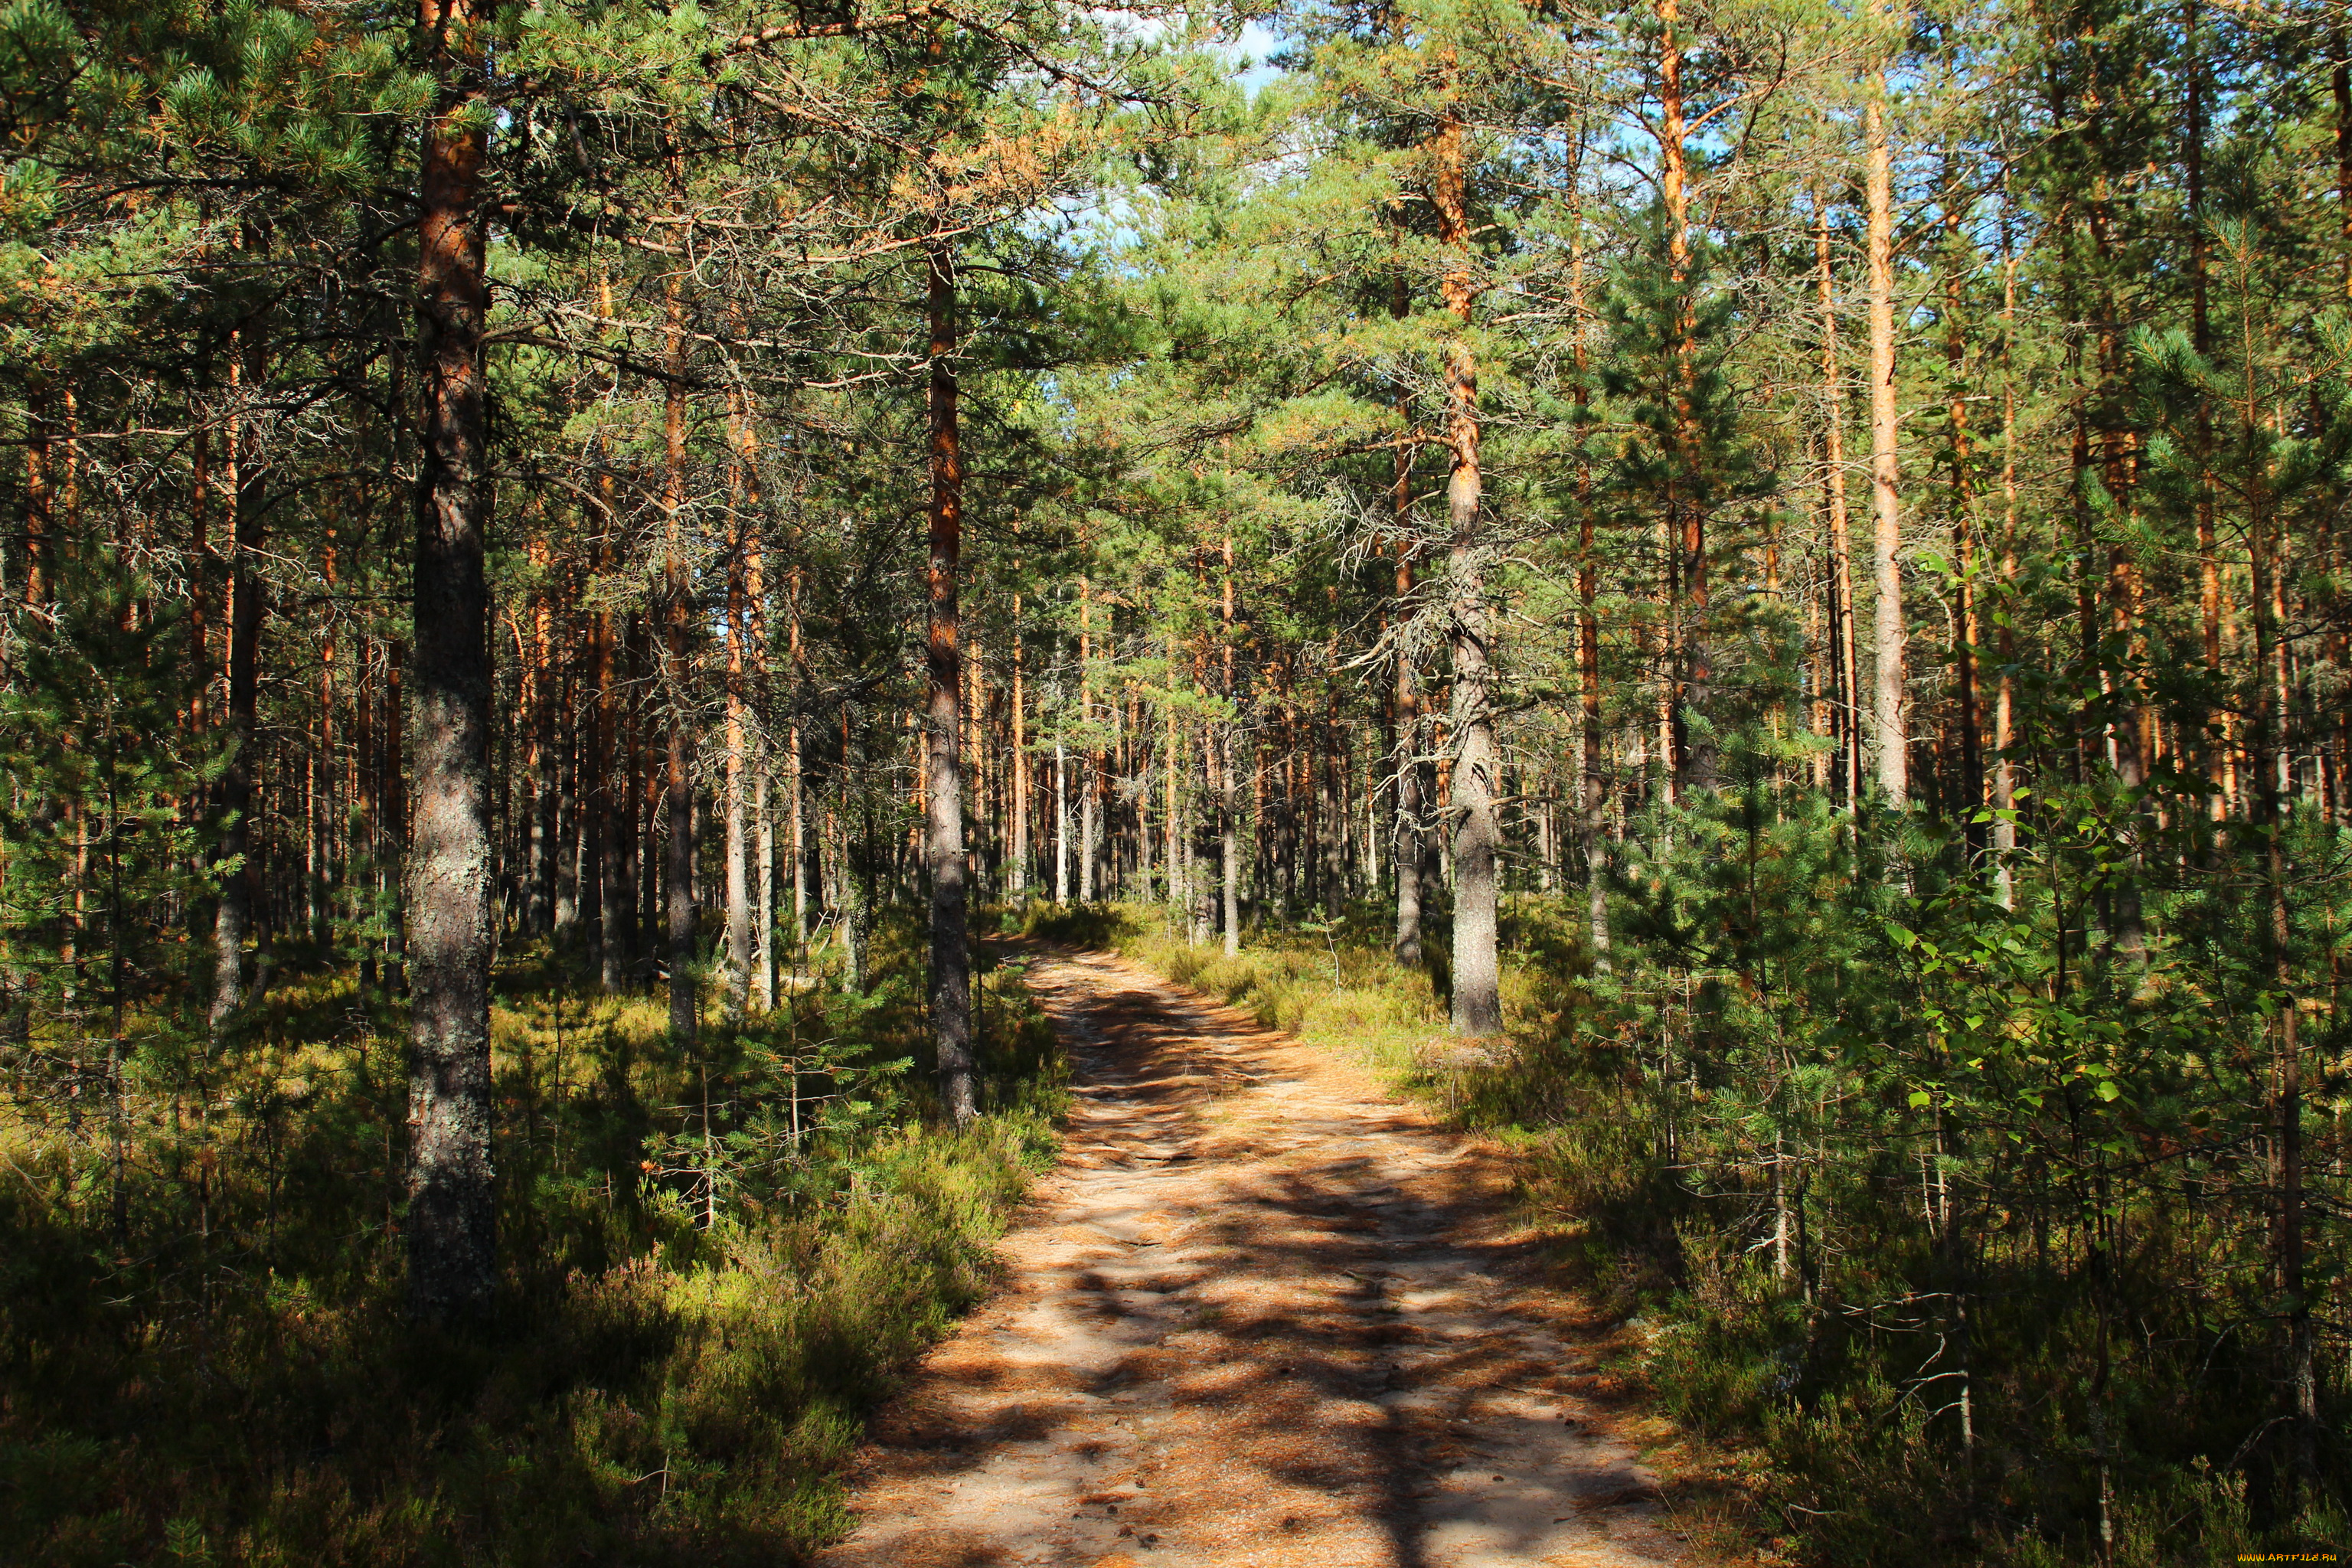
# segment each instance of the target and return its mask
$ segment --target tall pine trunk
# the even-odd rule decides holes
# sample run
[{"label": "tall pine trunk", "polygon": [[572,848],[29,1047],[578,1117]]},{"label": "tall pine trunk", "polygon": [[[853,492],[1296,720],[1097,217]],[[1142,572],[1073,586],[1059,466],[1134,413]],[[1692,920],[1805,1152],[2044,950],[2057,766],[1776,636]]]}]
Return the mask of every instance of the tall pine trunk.
[{"label": "tall pine trunk", "polygon": [[1900,809],[1908,799],[1908,760],[1903,710],[1906,630],[1899,565],[1900,527],[1896,446],[1900,427],[1896,398],[1892,261],[1893,227],[1890,155],[1885,119],[1884,72],[1874,76],[1873,95],[1864,110],[1866,226],[1874,586],[1874,674],[1873,709],[1878,784],[1889,805]]},{"label": "tall pine trunk", "polygon": [[489,735],[491,694],[485,537],[490,509],[485,444],[486,220],[482,210],[488,131],[478,110],[483,55],[471,0],[422,0],[428,67],[439,81],[437,113],[423,135],[417,353],[422,385],[412,678],[414,797],[405,874],[408,969],[413,997],[407,1189],[410,1305],[419,1318],[445,1324],[480,1317],[489,1305],[496,1268],[488,981],[492,941]]},{"label": "tall pine trunk", "polygon": [[725,742],[724,866],[728,954],[727,1003],[729,1023],[740,1026],[751,1002],[754,962],[747,814],[749,806],[746,643],[750,621],[746,576],[747,551],[740,513],[728,562]]},{"label": "tall pine trunk", "polygon": [[1669,593],[1677,611],[1669,620],[1675,687],[1668,717],[1669,775],[1679,799],[1682,786],[1712,789],[1717,772],[1714,733],[1705,716],[1711,706],[1710,599],[1706,521],[1699,474],[1701,435],[1697,407],[1696,321],[1689,238],[1687,131],[1682,69],[1679,6],[1675,0],[1660,0],[1660,188],[1667,228],[1669,273],[1674,288],[1673,463],[1668,471],[1665,491]]},{"label": "tall pine trunk", "polygon": [[763,931],[755,940],[754,925],[764,910],[765,875],[757,879],[762,900],[754,907],[755,884],[749,860],[756,846],[766,842],[764,771],[755,787],[748,719],[750,681],[757,652],[753,638],[761,591],[757,525],[751,515],[751,437],[743,396],[739,389],[730,391],[728,489],[730,520],[726,592],[727,657],[725,702],[725,898],[729,952],[728,1003],[730,1023],[740,1026],[756,990],[763,1008],[770,994],[764,971],[767,945]]},{"label": "tall pine trunk", "polygon": [[[775,819],[773,799],[774,750],[771,734],[763,726],[752,747],[751,820],[753,825],[755,874],[751,902],[754,999],[762,1013],[773,1009],[776,994]],[[745,531],[747,606],[744,630],[749,680],[761,711],[767,712],[771,696],[768,666],[767,589],[764,537],[753,461],[755,443],[747,418],[739,447],[746,471],[751,521]]]},{"label": "tall pine trunk", "polygon": [[1088,577],[1081,575],[1078,580],[1080,634],[1078,670],[1078,713],[1080,725],[1089,733],[1089,743],[1081,755],[1077,889],[1078,901],[1092,902],[1097,896],[1097,864],[1102,829],[1099,784],[1102,777],[1102,752],[1091,742],[1094,714],[1092,682],[1093,651],[1091,588]]},{"label": "tall pine trunk", "polygon": [[967,1125],[976,1113],[961,754],[961,651],[959,580],[962,492],[957,374],[957,293],[951,249],[943,240],[933,245],[928,258],[929,345],[929,416],[930,487],[928,574],[928,729],[927,853],[931,882],[929,1001],[941,1105],[956,1127]]},{"label": "tall pine trunk", "polygon": [[2010,225],[2009,194],[2004,184],[2000,234],[2003,293],[2001,316],[2002,396],[2002,479],[2003,512],[1999,581],[2002,614],[1996,618],[1997,653],[2001,664],[1994,715],[1995,763],[1990,784],[1993,812],[1993,850],[1997,898],[2003,908],[2013,908],[2015,896],[2016,803],[2017,770],[2011,749],[2014,742],[2016,639],[2011,616],[2018,566],[2019,498],[2016,479],[2016,439],[2015,379],[2012,353],[2017,270]]},{"label": "tall pine trunk", "polygon": [[621,733],[615,684],[616,624],[611,609],[599,609],[592,629],[592,695],[586,762],[588,808],[587,849],[583,865],[583,918],[588,921],[597,956],[600,989],[609,995],[623,986],[627,960],[628,901],[624,811],[617,809],[626,773],[617,776]]},{"label": "tall pine trunk", "polygon": [[665,527],[664,621],[667,697],[669,710],[663,792],[667,823],[664,874],[668,965],[669,1031],[673,1046],[682,1050],[694,1044],[698,1026],[698,994],[696,978],[696,919],[693,881],[695,846],[688,710],[688,646],[692,609],[683,529],[687,471],[686,426],[686,376],[688,366],[682,278],[674,272],[666,283],[669,354],[664,402],[665,485],[661,498]]},{"label": "tall pine trunk", "polygon": [[[1022,631],[1023,596],[1016,593],[1012,598],[1013,635],[1013,675],[1009,702],[1011,734],[1011,789],[1006,809],[1009,821],[1008,891],[1018,899],[1026,899],[1031,868],[1030,817],[1031,806],[1031,773],[1025,718],[1025,653]],[[1021,562],[1013,562],[1013,574],[1017,581],[1021,571]]]},{"label": "tall pine trunk", "polygon": [[1451,720],[1455,749],[1451,781],[1454,879],[1452,1025],[1457,1034],[1479,1038],[1502,1030],[1497,942],[1496,787],[1498,762],[1492,731],[1488,690],[1489,619],[1482,556],[1480,423],[1476,362],[1468,336],[1474,299],[1465,185],[1465,125],[1458,108],[1447,110],[1433,143],[1432,194],[1447,257],[1442,292],[1457,328],[1445,351],[1446,438],[1451,466],[1448,484],[1450,626],[1453,683]]}]

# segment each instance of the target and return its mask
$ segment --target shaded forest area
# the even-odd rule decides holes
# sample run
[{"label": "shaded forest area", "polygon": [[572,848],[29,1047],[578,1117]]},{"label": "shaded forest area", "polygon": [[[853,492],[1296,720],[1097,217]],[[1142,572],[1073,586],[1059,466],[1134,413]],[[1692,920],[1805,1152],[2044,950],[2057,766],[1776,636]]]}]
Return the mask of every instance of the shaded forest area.
[{"label": "shaded forest area", "polygon": [[2352,16],[2321,0],[1315,4],[1251,8],[440,0],[24,0],[1,13],[0,731],[10,778],[0,809],[0,1536],[53,1563],[789,1561],[841,1529],[840,1459],[892,1371],[988,1287],[988,1245],[1052,1142],[1064,1071],[1005,935],[1117,942],[1279,1024],[1374,1055],[1519,1152],[1528,1204],[1584,1288],[1647,1327],[1639,1375],[1685,1423],[1752,1461],[1748,1533],[1796,1562],[2201,1563],[2237,1550],[2344,1550],[2352,1516],[2347,1034],[2337,1003],[2352,802],[2347,554],[2352,538]]}]

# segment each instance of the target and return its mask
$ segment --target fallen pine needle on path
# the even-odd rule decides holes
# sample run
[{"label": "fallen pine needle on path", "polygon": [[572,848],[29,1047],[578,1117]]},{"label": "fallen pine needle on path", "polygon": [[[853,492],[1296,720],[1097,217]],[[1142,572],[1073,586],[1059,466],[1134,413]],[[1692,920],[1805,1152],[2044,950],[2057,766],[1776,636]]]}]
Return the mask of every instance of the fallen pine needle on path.
[{"label": "fallen pine needle on path", "polygon": [[1001,1247],[1008,1287],[929,1355],[877,1424],[854,1476],[858,1528],[816,1561],[825,1568],[1618,1568],[1685,1560],[1656,1478],[1615,1430],[1621,1416],[1595,1364],[1597,1332],[1536,1278],[1526,1242],[1502,1218],[1506,1180],[1496,1161],[1382,1090],[1370,1074],[1104,954],[1041,952],[1029,982],[1063,1037],[1076,1070],[1063,1159]]}]

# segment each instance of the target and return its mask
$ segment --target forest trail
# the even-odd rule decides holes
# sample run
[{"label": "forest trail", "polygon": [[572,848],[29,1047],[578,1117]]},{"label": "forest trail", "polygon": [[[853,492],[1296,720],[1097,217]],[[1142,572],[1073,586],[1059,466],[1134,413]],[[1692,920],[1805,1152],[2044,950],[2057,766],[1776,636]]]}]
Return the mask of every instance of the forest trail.
[{"label": "forest trail", "polygon": [[1503,1177],[1495,1160],[1381,1091],[1370,1074],[1114,959],[1034,951],[1030,983],[1074,1057],[1076,1100],[1061,1161],[1002,1246],[1009,1287],[931,1353],[877,1425],[854,1476],[858,1529],[817,1561],[826,1568],[1147,1568],[1159,1563],[1190,1568],[1612,1568],[1685,1560],[1657,1482],[1622,1437],[1591,1328],[1536,1279],[1527,1248],[1501,1220]]}]

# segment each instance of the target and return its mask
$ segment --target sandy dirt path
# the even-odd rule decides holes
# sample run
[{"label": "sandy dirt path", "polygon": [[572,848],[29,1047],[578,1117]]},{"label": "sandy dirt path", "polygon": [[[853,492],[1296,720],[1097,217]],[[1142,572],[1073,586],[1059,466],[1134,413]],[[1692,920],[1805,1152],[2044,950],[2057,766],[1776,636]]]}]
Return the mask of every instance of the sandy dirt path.
[{"label": "sandy dirt path", "polygon": [[1538,1281],[1524,1247],[1501,1222],[1502,1175],[1491,1158],[1382,1091],[1369,1074],[1107,956],[1035,953],[1029,981],[1073,1053],[1076,1102],[1062,1160],[1002,1246],[1008,1287],[929,1355],[876,1426],[855,1475],[857,1531],[817,1560],[827,1568],[975,1568],[1002,1564],[1211,1568],[1598,1568],[1680,1562],[1684,1548],[1652,1475],[1618,1435],[1589,1329]]}]

